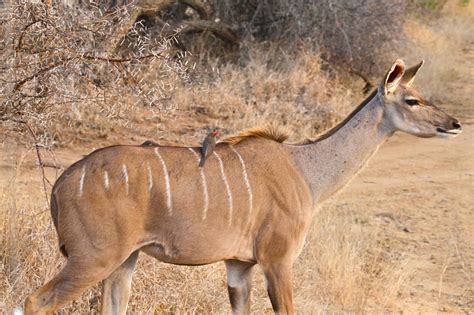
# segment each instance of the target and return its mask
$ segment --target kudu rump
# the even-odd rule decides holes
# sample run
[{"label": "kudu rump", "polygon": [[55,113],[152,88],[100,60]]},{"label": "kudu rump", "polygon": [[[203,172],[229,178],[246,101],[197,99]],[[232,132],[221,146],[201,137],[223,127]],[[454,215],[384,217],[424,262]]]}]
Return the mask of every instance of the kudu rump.
[{"label": "kudu rump", "polygon": [[396,131],[402,131],[421,137],[448,137],[458,135],[462,130],[459,122],[422,98],[410,85],[422,63],[407,69],[401,60],[397,60],[391,67],[380,86],[341,123],[317,139],[299,144],[285,144],[285,136],[270,129],[253,129],[227,139],[217,145],[203,168],[198,167],[200,156],[197,148],[152,146],[112,146],[95,151],[66,170],[56,182],[52,192],[51,213],[58,234],[60,248],[68,262],[60,273],[26,300],[25,309],[26,314],[43,314],[54,311],[80,295],[86,289],[103,279],[101,310],[102,314],[125,314],[129,296],[133,271],[140,250],[162,261],[173,264],[198,265],[224,261],[227,269],[228,290],[233,314],[250,313],[251,268],[258,263],[264,272],[273,309],[278,313],[294,313],[292,290],[292,265],[301,250],[317,205],[343,187],[366,163],[382,143]]}]

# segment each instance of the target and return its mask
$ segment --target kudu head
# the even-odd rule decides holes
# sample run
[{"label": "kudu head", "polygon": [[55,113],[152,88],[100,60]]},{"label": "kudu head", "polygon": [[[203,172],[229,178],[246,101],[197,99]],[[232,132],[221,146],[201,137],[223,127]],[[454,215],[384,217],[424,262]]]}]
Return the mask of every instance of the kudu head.
[{"label": "kudu head", "polygon": [[399,59],[391,66],[377,92],[384,107],[385,118],[395,130],[403,131],[419,137],[454,137],[461,133],[462,129],[459,121],[444,112],[420,96],[420,95],[411,85],[418,71],[424,63],[423,61],[413,67],[406,69],[403,61]]}]

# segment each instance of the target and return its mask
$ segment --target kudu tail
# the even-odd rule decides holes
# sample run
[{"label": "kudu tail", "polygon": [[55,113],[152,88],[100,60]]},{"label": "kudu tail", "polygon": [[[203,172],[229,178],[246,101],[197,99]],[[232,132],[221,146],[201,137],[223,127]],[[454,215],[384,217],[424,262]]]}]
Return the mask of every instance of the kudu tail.
[{"label": "kudu tail", "polygon": [[51,202],[50,209],[52,218],[56,231],[58,235],[59,247],[61,253],[66,257],[68,257],[65,247],[65,245],[59,236],[58,223],[58,211],[59,213],[58,204],[55,196],[53,192],[53,194],[51,194]]}]

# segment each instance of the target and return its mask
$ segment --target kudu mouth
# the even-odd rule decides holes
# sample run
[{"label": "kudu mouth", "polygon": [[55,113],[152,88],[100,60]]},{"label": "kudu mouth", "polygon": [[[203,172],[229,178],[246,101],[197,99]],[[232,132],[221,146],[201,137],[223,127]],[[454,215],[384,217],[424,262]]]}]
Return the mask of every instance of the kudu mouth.
[{"label": "kudu mouth", "polygon": [[447,123],[442,126],[436,126],[436,134],[441,137],[454,137],[458,135],[462,132],[462,127],[460,123],[457,119],[450,117],[450,118]]},{"label": "kudu mouth", "polygon": [[443,137],[454,137],[458,135],[462,132],[462,127],[458,123],[459,127],[455,129],[451,129],[447,130],[441,127],[437,127],[436,130],[437,135]]}]

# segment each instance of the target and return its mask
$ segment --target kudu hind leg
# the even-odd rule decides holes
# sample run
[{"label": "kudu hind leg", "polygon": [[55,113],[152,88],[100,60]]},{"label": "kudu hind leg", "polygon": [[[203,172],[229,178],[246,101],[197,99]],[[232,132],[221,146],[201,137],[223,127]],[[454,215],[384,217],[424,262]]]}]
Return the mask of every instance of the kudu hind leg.
[{"label": "kudu hind leg", "polygon": [[251,272],[253,263],[243,262],[235,260],[226,260],[225,263],[227,269],[228,287],[229,296],[232,308],[233,314],[250,314],[250,301],[251,279]]},{"label": "kudu hind leg", "polygon": [[97,283],[109,275],[118,265],[110,261],[105,262],[103,261],[95,263],[93,262],[75,261],[70,257],[65,267],[51,280],[45,285],[38,289],[25,300],[25,315],[36,314],[52,314],[53,312],[79,296],[83,291]]},{"label": "kudu hind leg", "polygon": [[267,282],[267,289],[272,305],[274,312],[278,314],[294,314],[292,279],[292,268],[291,264],[272,263],[267,265],[262,265],[262,269],[265,275]]},{"label": "kudu hind leg", "polygon": [[102,315],[107,314],[125,314],[130,294],[132,278],[132,276],[138,256],[139,251],[135,251],[132,255],[109,276],[103,281],[102,290],[101,313]]}]

